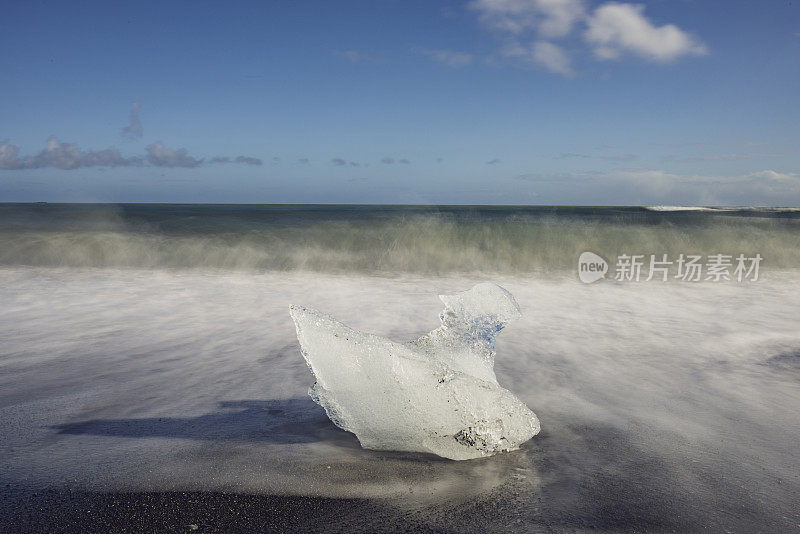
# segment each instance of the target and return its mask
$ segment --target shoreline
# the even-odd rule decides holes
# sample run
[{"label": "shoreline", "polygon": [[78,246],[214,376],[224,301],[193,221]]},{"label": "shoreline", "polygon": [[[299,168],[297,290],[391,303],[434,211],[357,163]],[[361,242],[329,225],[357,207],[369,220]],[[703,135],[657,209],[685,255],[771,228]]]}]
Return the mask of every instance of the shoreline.
[{"label": "shoreline", "polygon": [[454,462],[426,456],[362,449],[353,435],[336,428],[306,394],[313,380],[300,354],[288,307],[295,302],[327,312],[354,328],[404,342],[436,327],[441,304],[435,295],[469,287],[469,280],[454,277],[386,279],[274,274],[255,277],[136,272],[42,271],[0,270],[7,300],[0,314],[0,428],[0,532],[171,531],[198,524],[198,531],[389,531],[412,530],[474,532],[786,532],[800,529],[795,503],[800,499],[800,473],[797,462],[800,355],[795,311],[800,303],[795,277],[746,286],[598,285],[519,279],[498,280],[515,296],[525,314],[497,340],[497,380],[537,412],[543,431],[516,451],[477,460]]}]

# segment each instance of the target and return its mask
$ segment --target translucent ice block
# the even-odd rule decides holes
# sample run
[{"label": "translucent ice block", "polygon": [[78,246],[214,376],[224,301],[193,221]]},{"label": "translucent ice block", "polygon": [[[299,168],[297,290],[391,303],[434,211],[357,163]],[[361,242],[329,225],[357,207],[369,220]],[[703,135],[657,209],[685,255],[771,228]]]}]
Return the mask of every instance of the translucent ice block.
[{"label": "translucent ice block", "polygon": [[540,424],[535,414],[511,392],[499,386],[493,369],[495,337],[506,324],[522,314],[510,293],[495,284],[482,283],[465,292],[440,297],[445,305],[439,328],[414,341],[403,344],[375,335],[358,332],[329,316],[307,308],[292,306],[290,311],[295,323],[302,354],[317,380],[308,393],[324,408],[334,424],[355,434],[363,447],[371,449],[426,452],[456,460],[472,459],[515,449],[540,431]]}]

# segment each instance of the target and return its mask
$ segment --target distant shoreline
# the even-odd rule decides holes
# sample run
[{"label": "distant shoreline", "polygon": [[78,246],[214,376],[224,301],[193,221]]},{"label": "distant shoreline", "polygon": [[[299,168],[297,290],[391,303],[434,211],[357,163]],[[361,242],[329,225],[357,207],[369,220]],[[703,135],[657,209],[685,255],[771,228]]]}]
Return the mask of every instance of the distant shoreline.
[{"label": "distant shoreline", "polygon": [[28,201],[0,201],[0,205],[56,205],[79,206],[123,206],[127,205],[166,206],[214,206],[219,207],[226,206],[299,207],[372,207],[409,207],[432,208],[442,207],[473,208],[624,208],[637,208],[655,211],[714,210],[800,210],[800,206],[744,205],[671,205],[615,204],[594,205],[590,204],[480,204],[440,203],[344,203],[337,202],[325,203],[281,202],[270,203],[232,202],[167,202],[163,201],[77,202],[45,201],[26,200]]}]

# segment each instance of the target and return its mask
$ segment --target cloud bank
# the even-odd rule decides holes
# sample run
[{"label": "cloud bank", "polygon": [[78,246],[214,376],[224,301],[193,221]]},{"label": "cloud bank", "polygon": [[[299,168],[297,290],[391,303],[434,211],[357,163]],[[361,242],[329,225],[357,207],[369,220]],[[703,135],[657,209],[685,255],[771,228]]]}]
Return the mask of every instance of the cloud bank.
[{"label": "cloud bank", "polygon": [[96,151],[89,150],[85,151],[80,150],[74,143],[62,143],[56,137],[52,136],[47,139],[45,148],[36,155],[23,157],[19,157],[19,147],[10,144],[6,141],[0,141],[0,169],[9,170],[36,169],[49,167],[68,170],[84,167],[107,166],[111,167],[135,165],[142,163],[142,157],[124,158],[117,148],[111,147],[104,150]]},{"label": "cloud bank", "polygon": [[343,166],[360,167],[361,165],[360,163],[353,161],[348,161],[342,158],[333,158],[330,163],[334,165],[335,166]]},{"label": "cloud bank", "polygon": [[159,141],[146,147],[148,161],[151,165],[159,167],[180,167],[193,168],[199,166],[203,161],[203,159],[197,159],[188,155],[187,149],[183,148],[172,150],[165,147],[162,142]]},{"label": "cloud bank", "polygon": [[[800,174],[770,170],[765,170],[737,175],[716,175],[682,174],[653,169],[619,169],[614,171],[600,172],[541,174],[536,173],[517,176],[517,179],[533,184],[541,193],[556,194],[578,202],[587,203],[586,198],[596,198],[614,205],[614,200],[643,205],[658,204],[725,205],[769,205],[776,206],[797,205],[800,201]],[[598,197],[599,193],[609,198]]]},{"label": "cloud bank", "polygon": [[396,159],[392,157],[384,157],[381,159],[381,163],[386,164],[392,164],[396,163],[403,164],[407,165],[411,163],[408,159],[404,158]]},{"label": "cloud bank", "polygon": [[[195,168],[205,163],[206,159],[190,156],[186,148],[169,149],[160,140],[146,147],[146,155],[125,157],[114,146],[103,150],[81,150],[76,144],[59,141],[54,135],[47,139],[44,149],[35,155],[21,157],[19,147],[11,144],[6,140],[0,141],[0,170],[16,170],[50,168],[66,170],[94,167],[120,167],[146,165],[157,167],[172,167]],[[261,165],[261,159],[246,156],[239,156],[235,158],[218,157],[208,160],[209,163],[240,163],[250,165]]]}]

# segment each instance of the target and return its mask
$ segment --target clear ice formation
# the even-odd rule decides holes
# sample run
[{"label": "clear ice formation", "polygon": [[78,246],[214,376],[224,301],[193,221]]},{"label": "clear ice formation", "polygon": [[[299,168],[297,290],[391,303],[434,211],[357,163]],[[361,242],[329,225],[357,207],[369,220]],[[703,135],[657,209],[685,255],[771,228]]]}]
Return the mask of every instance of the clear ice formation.
[{"label": "clear ice formation", "polygon": [[518,306],[509,291],[491,283],[481,283],[462,293],[439,296],[445,306],[440,327],[412,342],[398,343],[376,335],[359,332],[318,311],[298,306],[290,307],[303,355],[316,380],[308,394],[322,406],[334,424],[355,434],[365,449],[426,452],[455,460],[472,459],[514,449],[538,433],[541,425],[535,414],[511,392],[499,386],[493,369],[495,338],[507,323],[522,316]]}]

